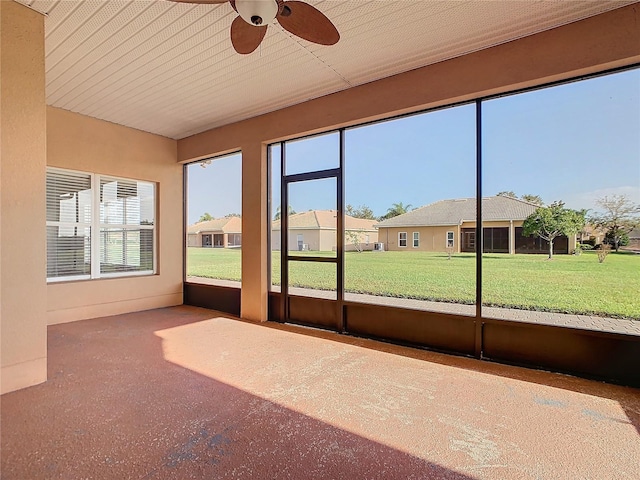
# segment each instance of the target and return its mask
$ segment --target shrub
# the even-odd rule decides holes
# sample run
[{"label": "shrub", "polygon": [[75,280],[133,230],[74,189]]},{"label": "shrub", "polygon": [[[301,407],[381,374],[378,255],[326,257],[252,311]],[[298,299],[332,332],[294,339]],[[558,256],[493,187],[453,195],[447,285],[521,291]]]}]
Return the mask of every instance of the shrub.
[{"label": "shrub", "polygon": [[610,251],[610,246],[606,244],[603,244],[599,247],[602,247],[597,251],[598,259],[599,263],[603,263]]}]

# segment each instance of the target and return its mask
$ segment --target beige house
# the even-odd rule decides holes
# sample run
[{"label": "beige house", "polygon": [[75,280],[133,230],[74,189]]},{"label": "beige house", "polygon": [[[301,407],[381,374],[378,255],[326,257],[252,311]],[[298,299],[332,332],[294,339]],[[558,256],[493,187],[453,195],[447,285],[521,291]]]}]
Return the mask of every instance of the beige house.
[{"label": "beige house", "polygon": [[239,248],[242,244],[242,222],[240,217],[224,217],[226,218],[215,219],[207,221],[199,222],[188,227],[187,232],[187,247],[193,247],[218,248]]},{"label": "beige house", "polygon": [[[290,215],[288,220],[289,234],[288,239],[290,251],[331,251],[336,250],[337,240],[337,210],[313,210]],[[375,220],[360,219],[345,214],[345,251],[364,250],[373,250],[374,244],[378,242],[378,232],[374,226]],[[281,223],[279,219],[272,223],[271,238],[272,250],[281,250]]]},{"label": "beige house", "polygon": [[[385,249],[393,251],[406,250],[445,252],[450,248],[455,252],[474,252],[476,247],[476,198],[459,199],[439,201],[422,207],[402,215],[391,218],[377,224],[380,242],[384,243]],[[518,199],[502,196],[483,198],[482,208],[483,222],[483,251],[487,253],[547,253],[549,243],[537,237],[526,237],[522,235],[522,225],[524,220],[535,211],[537,205]],[[571,238],[563,236],[554,239],[554,253],[570,253],[575,247],[575,235]]]}]

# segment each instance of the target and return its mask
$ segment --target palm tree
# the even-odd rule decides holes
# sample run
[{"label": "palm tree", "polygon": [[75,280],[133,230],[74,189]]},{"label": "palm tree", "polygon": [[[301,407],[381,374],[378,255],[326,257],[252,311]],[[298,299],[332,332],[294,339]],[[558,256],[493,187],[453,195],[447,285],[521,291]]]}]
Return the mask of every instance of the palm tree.
[{"label": "palm tree", "polygon": [[[273,218],[274,221],[276,221],[280,219],[281,215],[281,208],[279,205],[276,210],[276,212]],[[288,212],[289,216],[290,216],[296,213],[290,205],[288,207]]]},{"label": "palm tree", "polygon": [[386,214],[379,219],[384,220],[404,214],[408,212],[412,205],[410,204],[405,205],[401,202],[397,203],[393,203],[391,207],[388,209]]}]

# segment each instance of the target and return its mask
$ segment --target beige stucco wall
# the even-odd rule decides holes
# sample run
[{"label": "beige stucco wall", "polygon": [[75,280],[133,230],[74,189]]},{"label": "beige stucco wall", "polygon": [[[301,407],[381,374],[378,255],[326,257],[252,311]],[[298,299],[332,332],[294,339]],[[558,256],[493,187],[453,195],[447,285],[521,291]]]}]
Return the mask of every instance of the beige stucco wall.
[{"label": "beige stucco wall", "polygon": [[202,238],[201,234],[188,234],[187,237],[187,246],[190,247],[201,247],[202,245]]},{"label": "beige stucco wall", "polygon": [[0,1],[0,168],[0,356],[1,360],[0,392],[4,393],[46,381],[47,375],[46,274],[45,198],[46,125],[44,53],[44,20],[41,15],[15,2]]},{"label": "beige stucco wall", "polygon": [[[379,228],[378,241],[384,243],[385,250],[392,251],[415,251],[438,252],[446,252],[446,235],[448,231],[454,231],[454,247],[458,253],[460,248],[459,239],[458,226],[443,226],[439,227],[403,227]],[[401,247],[398,244],[399,232],[407,232],[407,247]],[[420,241],[418,247],[413,247],[413,232],[420,232]]]},{"label": "beige stucco wall", "polygon": [[[241,149],[243,157],[243,230],[244,234],[242,308],[243,316],[256,320],[267,319],[266,243],[268,233],[266,227],[266,145],[271,142],[390,116],[533,86],[632,64],[640,62],[640,19],[639,6],[635,4],[588,19],[491,48],[360,86],[257,117],[210,130],[178,141],[178,160],[185,162]],[[246,230],[245,225],[252,228],[251,232]]]},{"label": "beige stucco wall", "polygon": [[[297,235],[299,234],[303,235],[303,243],[309,245],[309,251],[319,251],[321,246],[321,237],[318,229],[289,229],[288,239],[290,251],[297,251]],[[280,250],[281,240],[281,234],[280,230],[273,230],[271,233],[271,248],[278,251]],[[333,233],[333,237],[335,238],[335,233]]]},{"label": "beige stucco wall", "polygon": [[337,243],[337,239],[336,230],[320,229],[318,232],[318,251],[332,251],[336,249]]},{"label": "beige stucco wall", "polygon": [[[357,234],[360,244],[360,248],[364,251],[368,251],[373,250],[374,244],[378,242],[378,231],[367,231],[351,230]],[[345,251],[355,251],[356,249],[352,241],[347,234],[345,236]],[[368,236],[368,245],[366,241]]]},{"label": "beige stucco wall", "polygon": [[47,287],[47,319],[49,324],[59,323],[95,317],[181,304],[182,300],[183,202],[182,165],[176,163],[176,141],[48,106],[47,111],[47,165],[57,167],[157,182],[157,275],[90,280],[60,283],[50,283]]},{"label": "beige stucco wall", "polygon": [[[309,251],[330,251],[335,250],[336,244],[336,237],[335,230],[301,229],[294,229],[289,231],[289,247],[294,250],[297,249],[297,235],[302,234],[304,243],[309,245]],[[377,231],[373,232],[365,231],[367,232],[358,232],[362,243],[361,247],[366,250],[372,250],[374,243],[378,242],[378,235]],[[271,231],[271,248],[276,251],[280,250],[281,235],[279,230]],[[351,251],[356,249],[353,245],[347,238],[345,241],[345,251]],[[364,243],[366,234],[369,236],[369,245],[365,247]]]}]

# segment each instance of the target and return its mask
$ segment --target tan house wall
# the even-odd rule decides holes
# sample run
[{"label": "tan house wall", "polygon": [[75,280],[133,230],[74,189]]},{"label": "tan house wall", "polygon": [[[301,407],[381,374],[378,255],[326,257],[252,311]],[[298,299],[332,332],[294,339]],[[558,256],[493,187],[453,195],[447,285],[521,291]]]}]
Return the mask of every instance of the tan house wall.
[{"label": "tan house wall", "polygon": [[157,246],[157,275],[88,280],[59,283],[47,284],[47,322],[53,324],[95,317],[181,304],[182,300],[183,191],[182,182],[182,166],[176,163],[176,141],[48,106],[47,111],[47,165],[57,167],[157,182],[157,211],[156,224]]},{"label": "tan house wall", "polygon": [[337,246],[337,239],[336,230],[319,230],[319,251],[335,251]]},{"label": "tan house wall", "polygon": [[253,247],[243,249],[243,274],[242,307],[243,316],[255,320],[267,320],[267,276],[267,219],[266,145],[271,142],[401,114],[534,86],[640,62],[640,12],[637,5],[631,5],[587,19],[470,54],[349,89],[267,114],[217,128],[178,141],[178,161],[187,162],[241,149],[243,157],[243,227],[244,243]]},{"label": "tan house wall", "polygon": [[[291,249],[297,249],[297,234],[303,234],[304,243],[309,245],[309,251],[331,251],[335,250],[337,240],[335,230],[305,229],[294,230],[290,230],[288,241]],[[362,244],[364,250],[372,250],[374,245],[378,240],[378,232],[360,232],[361,241],[364,243],[365,235],[369,235],[369,245],[366,247]],[[271,232],[271,248],[276,251],[280,251],[280,230],[276,230]],[[345,245],[345,251],[351,251],[355,250],[353,244],[346,240]]]},{"label": "tan house wall", "polygon": [[15,2],[0,1],[0,170],[0,363],[0,394],[40,383],[47,379],[46,269],[45,197],[46,138],[45,74],[44,65],[44,16]]},{"label": "tan house wall", "polygon": [[[327,242],[321,243],[320,229],[294,229],[289,230],[288,239],[290,251],[297,251],[297,234],[303,234],[303,243],[309,245],[309,251],[320,251],[322,246]],[[281,234],[280,230],[274,230],[271,234],[272,249],[279,251],[281,244]]]},{"label": "tan house wall", "polygon": [[187,246],[190,247],[201,247],[202,245],[202,238],[201,234],[188,234],[187,237]]},{"label": "tan house wall", "polygon": [[[357,232],[361,250],[366,251],[370,251],[374,249],[374,244],[378,242],[378,231],[365,231],[351,230]],[[356,249],[354,244],[346,234],[345,243],[345,251],[355,251]],[[367,245],[366,239],[367,235],[369,240]]]},{"label": "tan house wall", "polygon": [[[443,226],[441,227],[401,227],[379,228],[379,232],[378,237],[380,242],[384,243],[385,250],[390,251],[415,251],[438,252],[446,252],[446,247],[447,231],[454,231],[454,247],[458,253],[460,248],[459,239],[458,226]],[[398,244],[399,232],[407,232],[407,247],[401,247]],[[413,232],[420,232],[420,243],[419,247],[413,247]]]}]

